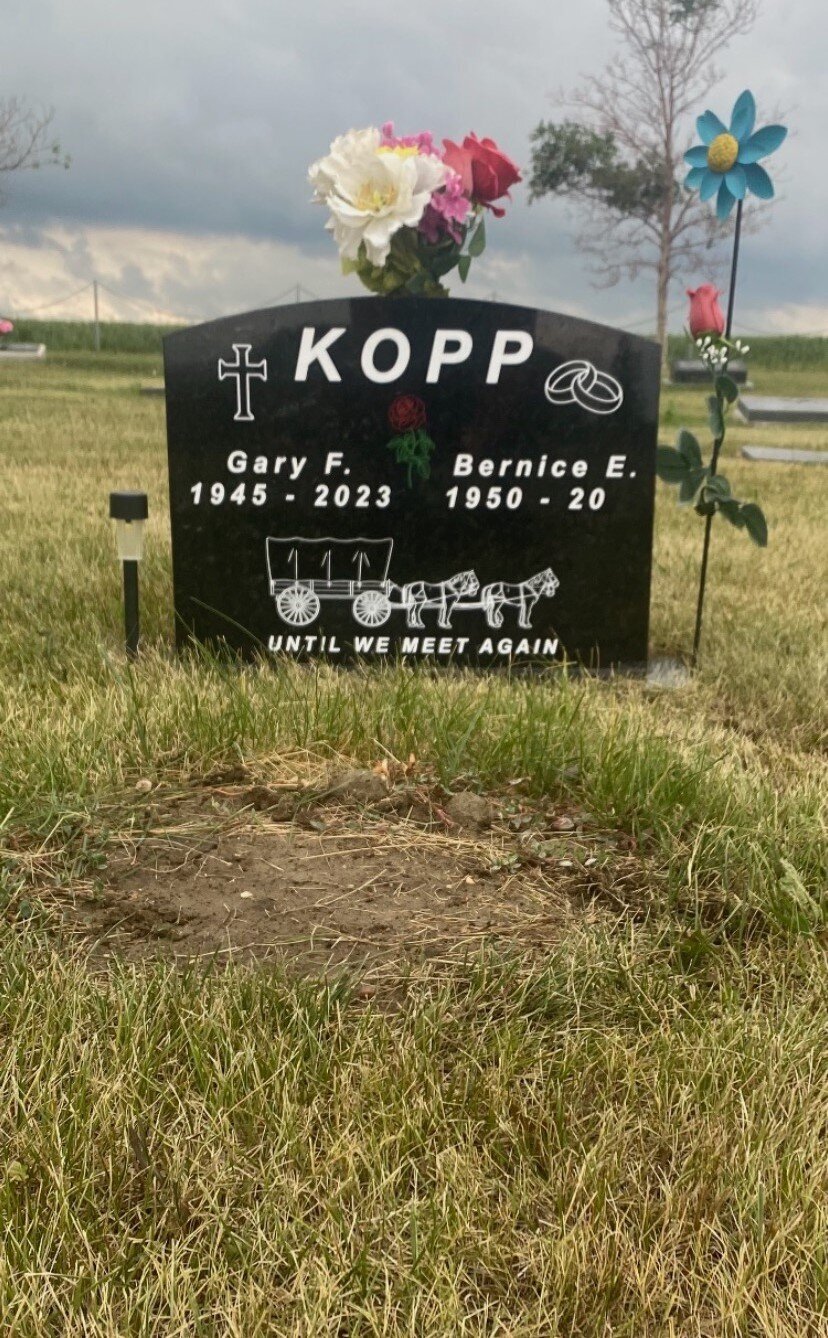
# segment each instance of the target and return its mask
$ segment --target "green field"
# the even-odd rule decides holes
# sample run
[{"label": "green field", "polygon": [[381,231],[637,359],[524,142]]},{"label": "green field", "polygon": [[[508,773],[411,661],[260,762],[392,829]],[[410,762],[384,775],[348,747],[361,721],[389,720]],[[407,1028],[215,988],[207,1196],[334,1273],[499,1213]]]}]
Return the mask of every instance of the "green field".
[{"label": "green field", "polygon": [[[825,372],[828,367],[828,336],[742,336],[751,346],[753,364],[761,364],[765,370],[783,370],[806,369],[810,373]],[[48,320],[22,318],[16,321],[14,338],[26,342],[45,342],[53,353],[93,351],[94,346],[94,328],[90,321]],[[180,326],[122,322],[100,322],[101,352],[138,353],[161,353],[163,336]],[[694,351],[686,334],[669,336],[669,357],[689,357]]]},{"label": "green field", "polygon": [[[723,466],[738,496],[764,505],[771,531],[766,551],[726,527],[715,530],[701,671],[690,685],[669,691],[635,680],[523,680],[390,669],[349,673],[276,664],[238,668],[202,655],[182,663],[173,656],[163,401],[139,396],[139,385],[161,371],[159,355],[106,344],[102,353],[54,349],[46,363],[0,368],[3,481],[0,535],[0,865],[5,969],[0,980],[0,1137],[3,1153],[0,1313],[9,1334],[256,1334],[791,1335],[828,1333],[828,971],[828,887],[825,844],[828,546],[825,542],[825,469],[751,465],[737,457],[744,441],[826,447],[818,429],[733,426]],[[234,767],[265,786],[286,773],[315,785],[330,765],[409,760],[432,795],[473,788],[538,823],[543,812],[572,813],[607,854],[599,875],[574,845],[564,873],[550,860],[541,870],[562,910],[545,952],[479,939],[473,952],[395,961],[374,973],[298,978],[277,968],[104,959],[67,926],[66,905],[104,894],[115,852],[132,857],[160,827],[186,845],[196,796],[202,827],[225,822],[223,777]],[[659,485],[651,634],[653,655],[686,655],[691,641],[702,525]],[[139,486],[150,492],[151,518],[142,587],[146,649],[133,670],[121,656],[120,580],[106,508],[110,488]],[[750,373],[760,393],[828,394],[828,341],[755,341]],[[684,424],[704,432],[704,391],[664,389],[662,441]],[[448,837],[421,832],[423,861]]]}]

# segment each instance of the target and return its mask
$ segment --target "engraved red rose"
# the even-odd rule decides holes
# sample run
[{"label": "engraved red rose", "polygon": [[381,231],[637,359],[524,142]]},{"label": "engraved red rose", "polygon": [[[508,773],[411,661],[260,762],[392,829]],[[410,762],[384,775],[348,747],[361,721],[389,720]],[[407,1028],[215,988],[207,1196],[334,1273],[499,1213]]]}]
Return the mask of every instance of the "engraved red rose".
[{"label": "engraved red rose", "polygon": [[400,395],[393,400],[388,410],[388,420],[392,429],[398,433],[425,427],[427,420],[427,416],[425,404],[418,396],[410,395]]}]

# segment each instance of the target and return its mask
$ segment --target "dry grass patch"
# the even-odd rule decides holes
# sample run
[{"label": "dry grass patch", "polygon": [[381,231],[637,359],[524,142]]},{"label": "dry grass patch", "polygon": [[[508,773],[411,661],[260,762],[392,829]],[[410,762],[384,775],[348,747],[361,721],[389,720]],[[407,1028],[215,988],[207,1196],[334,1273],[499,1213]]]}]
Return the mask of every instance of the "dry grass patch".
[{"label": "dry grass patch", "polygon": [[127,826],[123,810],[86,876],[64,881],[32,860],[33,883],[44,903],[60,909],[63,937],[85,940],[94,960],[166,957],[176,960],[267,961],[299,974],[323,975],[344,970],[372,979],[400,973],[400,963],[440,959],[456,963],[492,949],[539,961],[577,925],[610,925],[612,914],[638,914],[651,896],[649,871],[626,837],[604,831],[575,808],[531,805],[512,793],[488,798],[461,791],[451,797],[432,781],[413,777],[393,786],[378,771],[347,771],[345,787],[337,774],[280,785],[233,783],[172,793],[145,780]]},{"label": "dry grass patch", "polygon": [[[621,1338],[791,1338],[828,1333],[826,875],[824,474],[728,462],[739,494],[764,503],[772,542],[761,555],[731,532],[715,535],[701,675],[677,693],[623,680],[606,683],[382,670],[348,673],[173,656],[162,404],[137,395],[152,360],[86,355],[3,372],[2,635],[0,642],[0,1214],[0,1314],[10,1334],[108,1338],[115,1334],[350,1335],[610,1335]],[[652,651],[685,651],[691,634],[701,526],[664,490],[658,491]],[[133,668],[122,661],[120,589],[105,501],[111,487],[139,485],[151,491],[150,540],[142,583],[147,649]],[[385,791],[355,807],[330,794],[329,769],[356,762],[384,776]],[[824,370],[817,364],[791,374],[752,368],[760,392],[824,394]],[[667,392],[662,435],[704,423],[704,391]],[[493,827],[457,830],[450,818],[457,791],[496,797]],[[776,444],[799,444],[802,429],[778,428]],[[262,953],[271,969],[248,969],[236,959]]]}]

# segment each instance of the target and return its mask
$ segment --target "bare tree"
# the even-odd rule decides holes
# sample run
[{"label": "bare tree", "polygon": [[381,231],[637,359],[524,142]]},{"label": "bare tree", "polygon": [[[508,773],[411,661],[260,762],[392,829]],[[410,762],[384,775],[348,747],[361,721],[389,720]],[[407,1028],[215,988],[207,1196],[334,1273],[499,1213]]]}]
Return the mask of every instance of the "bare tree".
[{"label": "bare tree", "polygon": [[0,174],[26,169],[35,169],[48,165],[69,166],[69,157],[63,154],[60,145],[50,134],[54,114],[53,110],[43,110],[32,107],[19,97],[0,98]]},{"label": "bare tree", "polygon": [[730,229],[716,221],[714,211],[681,185],[687,170],[682,156],[693,140],[691,115],[704,110],[703,99],[722,75],[715,62],[729,40],[750,30],[758,12],[758,0],[607,0],[611,26],[620,39],[620,49],[600,75],[585,77],[573,92],[557,100],[574,117],[559,123],[542,123],[533,134],[531,193],[533,199],[549,193],[564,194],[587,208],[587,223],[577,242],[590,259],[598,284],[606,287],[650,269],[656,274],[656,336],[665,350],[670,281],[692,268]]}]

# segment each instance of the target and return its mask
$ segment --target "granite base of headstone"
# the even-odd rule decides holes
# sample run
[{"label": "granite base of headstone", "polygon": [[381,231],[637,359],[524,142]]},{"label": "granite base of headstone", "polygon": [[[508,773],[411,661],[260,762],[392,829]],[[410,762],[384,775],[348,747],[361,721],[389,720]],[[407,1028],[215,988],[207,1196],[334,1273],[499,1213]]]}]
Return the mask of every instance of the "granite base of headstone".
[{"label": "granite base of headstone", "polygon": [[794,423],[809,423],[828,422],[828,398],[806,398],[755,396],[740,396],[738,407],[741,418],[748,423],[771,422]]},{"label": "granite base of headstone", "polygon": [[[707,365],[696,359],[680,360],[671,362],[671,385],[710,385],[710,371]],[[728,363],[728,373],[738,385],[747,385],[747,367],[744,362],[735,361]]]},{"label": "granite base of headstone", "polygon": [[142,385],[139,389],[139,393],[144,396],[164,396],[166,392],[164,384],[148,384]]},{"label": "granite base of headstone", "polygon": [[47,353],[46,345],[41,343],[17,343],[0,346],[0,362],[11,362],[43,360]]},{"label": "granite base of headstone", "polygon": [[811,465],[812,464],[828,465],[828,452],[812,450],[754,446],[747,445],[742,447],[741,452],[742,457],[750,461],[761,462]]}]

